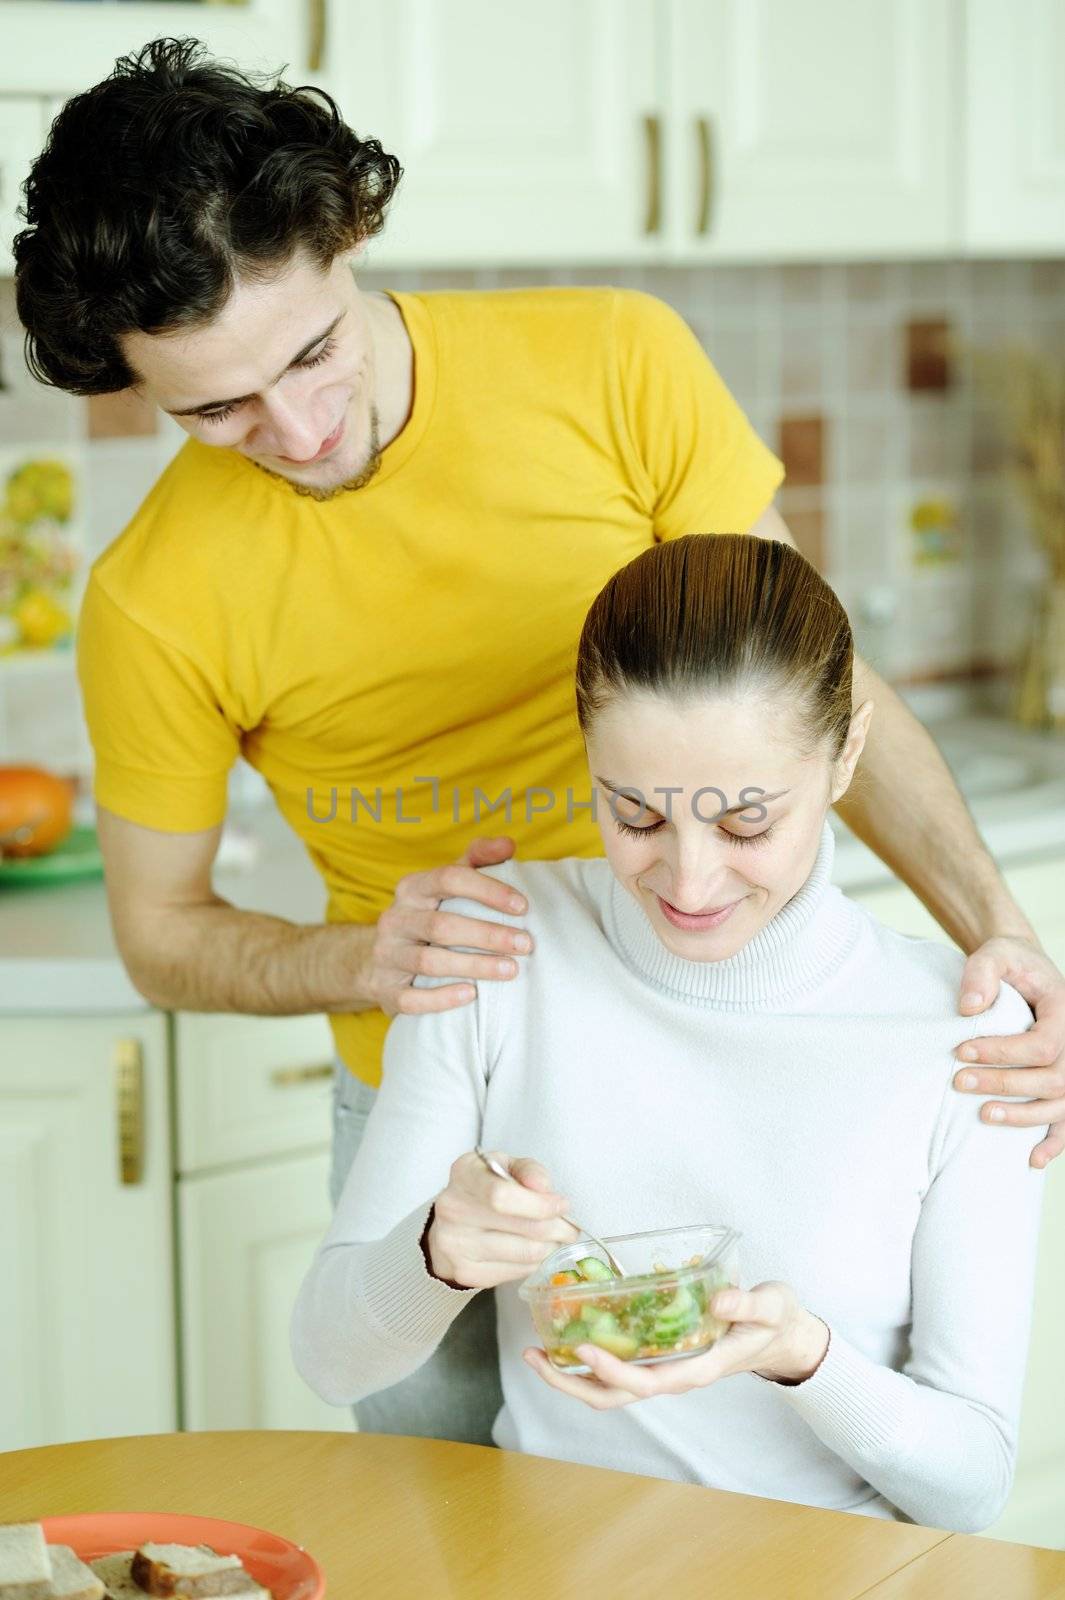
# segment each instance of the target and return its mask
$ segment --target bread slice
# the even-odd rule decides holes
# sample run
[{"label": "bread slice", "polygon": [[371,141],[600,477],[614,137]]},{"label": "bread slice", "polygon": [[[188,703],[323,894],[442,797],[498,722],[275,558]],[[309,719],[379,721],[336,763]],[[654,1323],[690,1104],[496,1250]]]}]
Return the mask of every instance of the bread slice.
[{"label": "bread slice", "polygon": [[185,1600],[235,1594],[248,1594],[258,1587],[245,1571],[238,1557],[219,1555],[208,1546],[189,1546],[145,1542],[135,1552],[131,1568],[133,1577],[149,1595]]},{"label": "bread slice", "polygon": [[93,1572],[103,1583],[107,1600],[144,1600],[144,1591],[134,1581],[131,1575],[132,1550],[98,1558],[90,1563]]},{"label": "bread slice", "polygon": [[[105,1584],[105,1600],[143,1600],[147,1591],[133,1578],[131,1569],[135,1552],[128,1551],[97,1559],[91,1564],[94,1571]],[[261,1587],[245,1573],[249,1588],[236,1592],[245,1600],[274,1600],[271,1591]],[[225,1600],[217,1592],[200,1596],[198,1600]],[[184,1590],[174,1590],[175,1600],[180,1600]]]},{"label": "bread slice", "polygon": [[0,1600],[49,1600],[53,1593],[51,1581],[51,1563],[42,1528],[39,1523],[0,1524]]},{"label": "bread slice", "polygon": [[71,1548],[63,1545],[48,1546],[52,1568],[52,1594],[56,1600],[101,1600],[104,1591],[102,1582],[87,1565],[80,1560]]}]

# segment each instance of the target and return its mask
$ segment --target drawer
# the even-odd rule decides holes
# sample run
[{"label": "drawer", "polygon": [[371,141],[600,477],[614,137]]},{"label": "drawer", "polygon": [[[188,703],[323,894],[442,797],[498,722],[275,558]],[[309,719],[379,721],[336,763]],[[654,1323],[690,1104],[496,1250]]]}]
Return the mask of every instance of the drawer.
[{"label": "drawer", "polygon": [[334,1048],[329,1024],[323,1015],[269,1018],[214,1014],[179,1013],[175,1018],[175,1073],[177,1108],[177,1171],[185,1173],[328,1144],[331,1138],[331,1089]]}]

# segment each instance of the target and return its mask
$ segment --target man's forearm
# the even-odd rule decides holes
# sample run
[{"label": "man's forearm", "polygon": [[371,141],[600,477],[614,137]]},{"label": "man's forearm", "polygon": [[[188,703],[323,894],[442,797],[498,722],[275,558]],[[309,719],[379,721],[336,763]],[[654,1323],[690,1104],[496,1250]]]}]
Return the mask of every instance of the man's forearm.
[{"label": "man's forearm", "polygon": [[992,936],[1017,935],[1039,943],[1030,924],[1013,899],[981,837],[947,765],[929,734],[900,698],[866,663],[855,657],[853,705],[872,699],[876,706],[854,783],[836,808],[846,823],[917,895],[948,934],[967,955]]},{"label": "man's forearm", "polygon": [[373,925],[340,924],[302,926],[273,916],[237,909],[221,899],[207,905],[176,908],[161,915],[139,938],[144,955],[128,963],[134,984],[154,1004],[168,1010],[218,1011],[263,1015],[294,1015],[321,1012],[355,1012],[374,1008],[374,1002],[362,991],[375,932]]}]

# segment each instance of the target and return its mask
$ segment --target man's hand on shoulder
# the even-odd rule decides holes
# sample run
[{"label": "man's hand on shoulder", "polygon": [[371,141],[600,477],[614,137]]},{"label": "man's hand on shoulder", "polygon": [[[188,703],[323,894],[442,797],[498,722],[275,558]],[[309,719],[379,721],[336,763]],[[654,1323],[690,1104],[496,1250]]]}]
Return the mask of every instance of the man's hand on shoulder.
[{"label": "man's hand on shoulder", "polygon": [[1027,1032],[1003,1036],[978,1036],[955,1051],[963,1065],[953,1081],[962,1092],[1030,1099],[1030,1104],[988,1103],[981,1108],[982,1119],[994,1124],[1030,1127],[1048,1125],[1046,1136],[1032,1151],[1029,1165],[1043,1169],[1065,1149],[1065,977],[1054,963],[1035,943],[1016,936],[989,939],[969,956],[962,976],[960,1011],[975,1016],[995,1003],[1002,980],[1012,985],[1030,1005],[1037,1021]]}]

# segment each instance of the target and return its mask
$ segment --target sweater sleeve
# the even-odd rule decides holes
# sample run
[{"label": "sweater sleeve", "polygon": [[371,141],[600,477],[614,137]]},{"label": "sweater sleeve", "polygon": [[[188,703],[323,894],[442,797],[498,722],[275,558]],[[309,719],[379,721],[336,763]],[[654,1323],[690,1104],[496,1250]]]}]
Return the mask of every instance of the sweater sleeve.
[{"label": "sweater sleeve", "polygon": [[[479,1141],[490,1055],[485,1021],[493,985],[483,984],[472,1003],[443,1013],[396,1016],[385,1039],[383,1080],[332,1223],[300,1288],[291,1323],[291,1348],[297,1370],[312,1389],[329,1404],[347,1404],[399,1382],[428,1360],[458,1313],[478,1290],[456,1290],[430,1276],[419,1244],[435,1196],[447,1185],[451,1163]],[[486,908],[464,900],[444,901],[444,909],[486,917]],[[416,979],[417,987],[432,987],[449,979]]]},{"label": "sweater sleeve", "polygon": [[[1032,1129],[990,1127],[978,1117],[983,1101],[955,1090],[951,1082],[946,1091],[931,1152],[931,1180],[923,1200],[913,1243],[910,1348],[901,1372],[873,1362],[833,1327],[825,1360],[809,1380],[779,1392],[818,1436],[913,1522],[964,1532],[980,1532],[1001,1514],[1011,1486],[1033,1298],[1043,1174],[1028,1166]],[[975,1018],[971,1036],[1021,1033],[1032,1025],[1030,1009],[1018,993],[1004,984],[993,1007]]]}]

